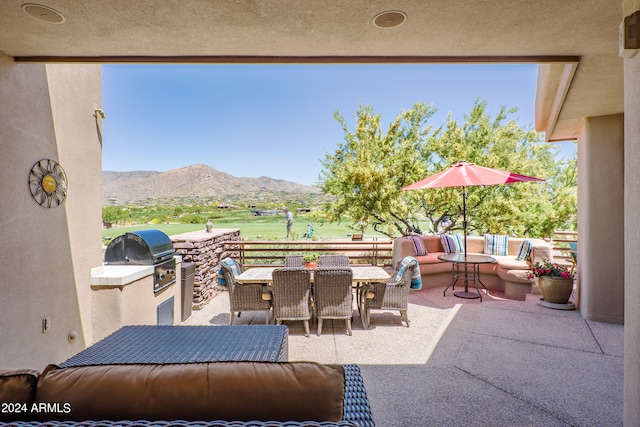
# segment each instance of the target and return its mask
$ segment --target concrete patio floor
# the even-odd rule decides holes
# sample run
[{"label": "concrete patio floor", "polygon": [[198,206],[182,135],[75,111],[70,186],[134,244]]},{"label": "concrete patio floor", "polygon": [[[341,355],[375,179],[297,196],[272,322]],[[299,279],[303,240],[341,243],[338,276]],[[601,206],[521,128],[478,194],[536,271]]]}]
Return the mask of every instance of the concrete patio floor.
[{"label": "concrete patio floor", "polygon": [[[623,409],[623,326],[585,321],[578,311],[553,310],[538,305],[539,296],[530,295],[526,301],[505,300],[499,292],[492,291],[480,301],[456,298],[450,290],[444,298],[442,288],[411,291],[409,310],[410,328],[404,327],[397,312],[372,311],[372,328],[365,331],[355,307],[351,336],[346,335],[344,321],[324,321],[322,337],[316,335],[317,324],[311,324],[311,337],[305,337],[302,322],[284,322],[289,328],[289,361],[310,360],[322,363],[357,363],[361,368],[375,421],[378,426],[621,426]],[[221,293],[201,310],[195,312],[183,324],[223,325],[229,321],[229,301],[226,293]],[[264,313],[244,313],[233,322],[239,324],[264,324]]]}]

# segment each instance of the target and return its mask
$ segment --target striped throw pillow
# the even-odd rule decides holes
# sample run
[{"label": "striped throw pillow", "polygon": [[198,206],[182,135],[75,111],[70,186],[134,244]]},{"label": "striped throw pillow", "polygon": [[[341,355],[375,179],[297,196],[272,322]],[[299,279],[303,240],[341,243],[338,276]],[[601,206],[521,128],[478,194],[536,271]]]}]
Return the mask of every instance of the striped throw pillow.
[{"label": "striped throw pillow", "polygon": [[508,235],[498,235],[484,234],[484,255],[499,255],[504,256],[508,255]]},{"label": "striped throw pillow", "polygon": [[441,234],[441,242],[444,249],[445,253],[457,253],[464,252],[464,246],[462,236],[458,234],[453,235]]},{"label": "striped throw pillow", "polygon": [[414,248],[414,255],[417,256],[421,256],[428,255],[428,254],[424,241],[421,236],[406,236],[412,241]]},{"label": "striped throw pillow", "polygon": [[[238,275],[242,272],[238,270],[238,266],[234,260],[230,258],[224,258],[221,262],[230,268],[234,276]],[[222,267],[218,270],[217,279],[217,284],[221,286],[226,287],[227,285],[226,281]]]},{"label": "striped throw pillow", "polygon": [[530,255],[532,249],[532,245],[530,240],[526,239],[524,240],[523,240],[519,248],[517,256],[517,259],[523,261],[527,261]]}]

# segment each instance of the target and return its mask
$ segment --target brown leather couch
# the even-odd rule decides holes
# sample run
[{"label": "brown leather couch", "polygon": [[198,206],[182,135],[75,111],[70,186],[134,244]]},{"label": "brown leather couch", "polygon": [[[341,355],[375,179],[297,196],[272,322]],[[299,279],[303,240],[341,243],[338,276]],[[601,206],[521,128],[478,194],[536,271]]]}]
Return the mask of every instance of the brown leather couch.
[{"label": "brown leather couch", "polygon": [[146,422],[179,420],[186,425],[191,421],[215,421],[214,423],[197,425],[240,425],[244,422],[259,426],[261,422],[273,421],[263,425],[297,422],[301,425],[352,425],[365,427],[374,426],[359,370],[355,365],[324,365],[312,362],[209,362],[211,363],[103,365],[61,368],[51,364],[41,373],[29,370],[0,371],[0,402],[3,406],[0,420],[22,425],[18,421],[48,425],[73,425],[66,421],[77,422],[88,420],[142,420]]}]

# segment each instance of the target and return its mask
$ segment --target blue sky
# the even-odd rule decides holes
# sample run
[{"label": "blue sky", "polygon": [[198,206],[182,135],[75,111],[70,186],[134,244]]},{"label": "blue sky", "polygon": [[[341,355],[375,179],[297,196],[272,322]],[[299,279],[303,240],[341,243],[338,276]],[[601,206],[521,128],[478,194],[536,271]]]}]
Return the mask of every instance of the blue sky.
[{"label": "blue sky", "polygon": [[[490,113],[496,112],[501,105],[519,108],[513,117],[521,126],[533,127],[537,66],[524,64],[512,65],[452,65],[103,65],[103,108],[107,116],[103,124],[103,171],[155,170],[163,171],[201,163],[238,177],[268,176],[309,185],[316,183],[321,169],[321,160],[345,139],[343,132],[333,115],[337,109],[353,129],[353,116],[360,105],[371,105],[376,113],[382,115],[384,127],[404,109],[410,109],[415,102],[433,103],[438,110],[429,122],[436,126],[444,122],[449,113],[460,120],[470,111],[476,98],[487,100]],[[572,155],[575,144],[562,142],[560,156]]]}]

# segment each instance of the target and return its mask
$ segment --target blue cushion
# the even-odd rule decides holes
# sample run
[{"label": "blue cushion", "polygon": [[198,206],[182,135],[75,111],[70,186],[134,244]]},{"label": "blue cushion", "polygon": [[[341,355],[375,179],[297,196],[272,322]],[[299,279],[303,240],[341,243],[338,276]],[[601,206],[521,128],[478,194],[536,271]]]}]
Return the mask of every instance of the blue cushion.
[{"label": "blue cushion", "polygon": [[523,240],[519,248],[517,256],[517,259],[521,261],[527,261],[530,255],[532,249],[532,245],[530,240],[526,239],[524,240]]},{"label": "blue cushion", "polygon": [[569,246],[571,250],[571,253],[570,253],[574,263],[577,263],[577,242],[569,242]]},{"label": "blue cushion", "polygon": [[445,253],[459,253],[464,252],[464,246],[462,236],[459,234],[452,235],[443,234],[441,237],[441,242],[444,249]]},{"label": "blue cushion", "polygon": [[508,255],[508,235],[500,235],[484,234],[484,255],[497,255],[504,256]]},{"label": "blue cushion", "polygon": [[224,277],[224,272],[222,268],[223,267],[220,267],[217,274],[217,281],[218,285],[224,286],[228,286],[226,284],[226,280]]},{"label": "blue cushion", "polygon": [[[238,267],[236,263],[233,259],[229,258],[224,258],[221,262],[221,264],[224,264],[230,268],[234,276],[239,275]],[[221,266],[218,272],[217,279],[217,283],[222,286],[226,286],[226,280],[224,277],[224,272]]]},{"label": "blue cushion", "polygon": [[398,268],[394,276],[394,281],[401,282],[403,274],[411,274],[411,280],[410,289],[419,290],[423,287],[422,286],[421,275],[418,262],[415,258],[410,256],[405,256],[398,264]]}]

